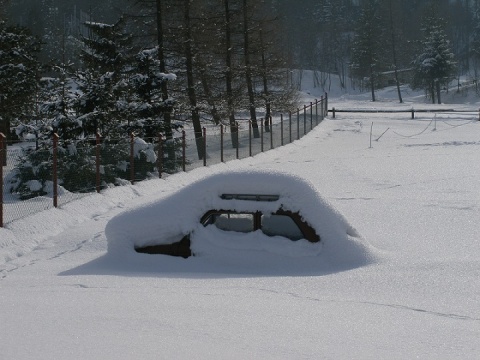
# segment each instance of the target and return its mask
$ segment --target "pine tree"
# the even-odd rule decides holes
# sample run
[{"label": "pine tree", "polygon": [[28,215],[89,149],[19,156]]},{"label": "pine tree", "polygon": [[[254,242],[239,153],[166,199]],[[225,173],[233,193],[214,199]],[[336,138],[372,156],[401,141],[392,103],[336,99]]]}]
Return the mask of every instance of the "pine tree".
[{"label": "pine tree", "polygon": [[360,80],[367,78],[371,91],[372,101],[375,101],[375,88],[377,77],[382,65],[381,62],[383,48],[382,43],[382,21],[378,13],[379,6],[377,0],[367,0],[358,19],[352,52],[352,60],[351,65],[352,75],[356,78]]},{"label": "pine tree", "polygon": [[37,38],[31,35],[30,31],[24,27],[11,26],[7,27],[4,22],[0,22],[0,131],[9,136],[11,124],[17,121],[26,120],[30,115],[34,107],[36,90],[39,78],[38,70],[40,66],[37,60],[37,55],[40,49],[40,44]]},{"label": "pine tree", "polygon": [[423,30],[424,37],[421,43],[422,52],[414,60],[414,73],[413,86],[416,88],[423,88],[431,97],[432,103],[435,103],[435,97],[439,103],[441,103],[441,85],[448,85],[455,71],[455,64],[454,55],[451,50],[450,43],[444,30],[443,19],[438,16],[434,7],[425,18]]},{"label": "pine tree", "polygon": [[108,24],[93,22],[89,22],[85,24],[91,32],[91,36],[82,38],[83,46],[81,57],[85,69],[76,73],[76,81],[82,94],[79,100],[77,108],[82,122],[85,136],[95,136],[96,132],[101,132],[102,136],[118,136],[122,128],[122,122],[125,118],[125,94],[128,89],[128,85],[123,78],[125,67],[128,63],[129,47],[131,36],[122,31],[125,24],[123,17],[116,24]]}]

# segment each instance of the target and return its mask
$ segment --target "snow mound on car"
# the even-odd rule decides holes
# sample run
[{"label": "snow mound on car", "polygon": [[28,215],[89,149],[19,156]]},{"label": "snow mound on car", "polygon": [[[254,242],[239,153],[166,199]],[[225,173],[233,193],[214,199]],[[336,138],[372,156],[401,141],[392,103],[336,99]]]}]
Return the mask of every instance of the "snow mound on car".
[{"label": "snow mound on car", "polygon": [[[179,241],[187,234],[191,234],[191,247],[196,258],[220,258],[234,262],[241,262],[240,257],[249,262],[274,257],[291,259],[306,258],[313,259],[318,264],[344,268],[350,268],[366,265],[376,260],[375,251],[334,207],[320,195],[313,185],[302,178],[293,174],[269,170],[238,170],[221,172],[204,177],[167,196],[138,205],[111,219],[106,228],[109,254],[134,252],[136,247],[173,243]],[[221,231],[213,226],[204,227],[200,223],[200,219],[208,210],[247,211],[253,207],[265,213],[281,209],[298,213],[317,232],[321,240],[318,244],[302,240],[293,242],[281,237],[268,237],[260,231],[245,234]],[[280,195],[277,201],[223,200],[221,194],[239,194]]]}]

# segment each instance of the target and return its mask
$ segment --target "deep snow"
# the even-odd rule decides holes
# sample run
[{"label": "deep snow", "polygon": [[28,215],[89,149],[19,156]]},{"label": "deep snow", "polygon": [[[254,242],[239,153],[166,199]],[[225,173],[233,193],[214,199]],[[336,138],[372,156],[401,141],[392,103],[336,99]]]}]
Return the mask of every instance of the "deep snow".
[{"label": "deep snow", "polygon": [[[480,351],[480,238],[479,234],[480,174],[480,124],[477,114],[423,114],[414,120],[402,114],[338,114],[336,119],[328,119],[300,141],[255,157],[198,169],[193,172],[111,189],[9,224],[0,231],[0,304],[2,331],[0,339],[0,358],[5,359],[191,359],[238,359],[253,358],[276,359],[369,359],[373,358],[476,359]],[[306,275],[300,271],[307,257],[285,257],[285,262],[257,261],[260,253],[250,252],[248,256],[221,258],[213,262],[129,253],[128,257],[107,253],[106,225],[114,216],[156,199],[163,199],[198,179],[221,172],[251,169],[286,171],[306,179],[359,233],[375,258],[365,266],[337,269]],[[361,95],[330,98],[330,107],[384,107],[397,106],[387,91],[379,94],[380,102],[376,104],[360,99]],[[408,97],[406,106],[429,107],[417,95]],[[476,109],[477,104],[458,107]],[[249,261],[249,268],[237,259]],[[374,139],[370,147],[370,128]]]}]

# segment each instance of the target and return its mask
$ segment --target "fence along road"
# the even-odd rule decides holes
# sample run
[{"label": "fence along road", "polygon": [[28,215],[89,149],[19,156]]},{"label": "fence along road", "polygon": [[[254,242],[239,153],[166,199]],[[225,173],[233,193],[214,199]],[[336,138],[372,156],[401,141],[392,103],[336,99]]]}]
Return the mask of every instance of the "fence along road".
[{"label": "fence along road", "polygon": [[[259,121],[259,127],[260,137],[254,138],[250,121],[246,120],[241,120],[237,123],[238,147],[233,146],[230,126],[220,126],[210,129],[203,128],[202,138],[198,143],[203,145],[203,150],[199,153],[207,155],[199,158],[197,149],[197,142],[192,135],[182,131],[180,136],[166,142],[161,137],[152,140],[156,154],[155,166],[156,170],[155,176],[161,177],[165,172],[166,163],[175,164],[174,169],[170,168],[169,173],[188,171],[200,167],[252,156],[290,143],[303,137],[322,121],[327,114],[328,108],[328,99],[326,94],[313,102],[287,114],[282,114],[277,117]],[[0,159],[6,160],[0,171],[0,228],[10,222],[56,206],[62,205],[108,186],[102,180],[101,168],[108,164],[108,159],[101,159],[98,155],[100,146],[108,146],[108,142],[103,144],[97,136],[96,154],[92,153],[91,157],[96,159],[92,166],[95,170],[94,186],[76,191],[69,191],[60,185],[56,186],[57,191],[53,191],[53,185],[57,180],[58,173],[52,170],[50,177],[52,186],[47,195],[39,196],[25,200],[19,200],[18,194],[11,194],[9,182],[17,167],[24,152],[22,146],[16,145],[7,148],[5,138],[2,133],[0,137]],[[135,155],[134,148],[139,139],[133,135],[125,142],[130,148],[130,158],[125,160],[125,165],[131,175],[125,182],[133,183],[142,179],[135,178],[134,159]],[[172,146],[182,150],[174,152],[175,159],[168,158],[167,146]],[[50,152],[48,157],[53,162],[56,157],[53,149],[40,150]],[[57,163],[50,168],[57,169]]]}]

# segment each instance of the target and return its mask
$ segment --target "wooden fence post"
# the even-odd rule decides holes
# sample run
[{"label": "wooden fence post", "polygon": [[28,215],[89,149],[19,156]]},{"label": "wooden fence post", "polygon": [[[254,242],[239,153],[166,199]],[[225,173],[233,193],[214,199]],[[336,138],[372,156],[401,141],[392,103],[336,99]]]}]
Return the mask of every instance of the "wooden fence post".
[{"label": "wooden fence post", "polygon": [[58,206],[58,141],[59,137],[55,132],[53,135],[53,190],[53,205],[56,209]]}]

